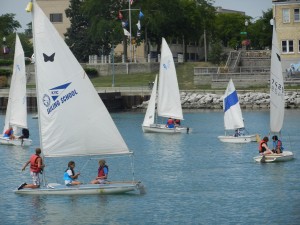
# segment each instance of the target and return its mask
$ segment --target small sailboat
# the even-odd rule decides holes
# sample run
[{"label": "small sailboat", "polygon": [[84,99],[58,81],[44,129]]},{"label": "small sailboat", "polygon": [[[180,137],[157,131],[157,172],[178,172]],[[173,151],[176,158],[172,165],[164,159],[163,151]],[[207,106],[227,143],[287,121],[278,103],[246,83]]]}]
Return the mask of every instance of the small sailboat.
[{"label": "small sailboat", "polygon": [[[284,85],[282,69],[280,52],[278,42],[274,20],[272,20],[273,24],[272,52],[271,57],[270,85],[270,133],[276,135],[280,135],[282,128],[284,119],[285,101]],[[265,163],[274,162],[279,162],[292,160],[294,157],[293,153],[286,150],[279,154],[266,154],[264,158],[261,154],[253,158],[257,162],[267,162]]]},{"label": "small sailboat", "polygon": [[[34,0],[33,3],[33,26],[35,61],[36,81],[37,85],[38,115],[40,143],[45,162],[48,157],[98,157],[127,155],[132,156],[132,152],[128,148],[106,108],[87,75],[66,44],[49,20]],[[83,184],[71,186],[67,186],[59,183],[46,183],[46,178],[43,179],[45,183],[39,188],[34,189],[26,188],[14,191],[18,194],[43,195],[74,195],[97,194],[117,194],[130,192],[141,191],[142,183],[134,180],[134,175],[130,181],[112,181],[108,183],[100,184]],[[62,170],[60,177],[64,174]]]},{"label": "small sailboat", "polygon": [[14,61],[13,74],[11,80],[9,95],[6,113],[5,119],[5,123],[3,133],[12,126],[13,130],[14,140],[7,137],[3,137],[1,134],[0,140],[0,144],[20,146],[29,146],[32,144],[32,140],[28,138],[19,138],[22,134],[22,129],[28,129],[27,122],[27,108],[26,85],[26,78],[25,61],[24,52],[18,35],[16,34],[15,50]]},{"label": "small sailboat", "polygon": [[[256,141],[256,134],[247,134],[246,132],[244,123],[242,113],[240,106],[238,97],[237,92],[233,83],[232,79],[230,79],[223,99],[224,120],[225,134],[224,136],[218,136],[219,140],[223,142],[234,143],[248,143],[252,141]],[[235,133],[230,135],[226,135],[228,131],[235,131]]]},{"label": "small sailboat", "polygon": [[[175,66],[172,53],[167,43],[164,38],[162,38],[161,55],[160,69],[159,73],[158,84],[158,91],[157,88],[157,77],[153,87],[152,92],[146,114],[142,126],[143,132],[162,133],[187,133],[191,130],[187,127],[182,127],[179,122],[173,126],[167,126],[166,123],[158,123],[156,117],[158,116],[165,120],[169,118],[172,120],[179,121],[183,120],[183,116],[181,103],[179,90]],[[155,108],[156,96],[158,94],[157,101],[157,116]]]}]

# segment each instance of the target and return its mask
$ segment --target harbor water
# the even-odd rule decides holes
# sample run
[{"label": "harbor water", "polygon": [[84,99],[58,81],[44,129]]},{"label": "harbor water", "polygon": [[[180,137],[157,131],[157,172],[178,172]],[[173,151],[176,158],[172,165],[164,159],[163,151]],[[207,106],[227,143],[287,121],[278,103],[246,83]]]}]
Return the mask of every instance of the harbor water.
[{"label": "harbor water", "polygon": [[[29,148],[24,148],[0,145],[1,171],[0,224],[10,225],[83,224],[135,225],[160,224],[252,224],[300,224],[300,159],[299,133],[300,121],[300,110],[286,110],[283,130],[281,138],[286,150],[291,150],[295,156],[294,160],[281,163],[265,164],[255,163],[253,159],[258,153],[258,144],[254,142],[246,144],[233,144],[220,142],[217,137],[224,134],[223,117],[223,111],[200,110],[185,113],[183,124],[192,128],[192,132],[188,134],[143,134],[141,127],[145,113],[140,112],[112,113],[112,117],[129,148],[134,152],[134,177],[145,185],[146,193],[141,195],[136,193],[129,194],[100,196],[96,195],[82,196],[35,196],[17,195],[13,191],[23,182],[31,183],[28,167],[23,173],[20,169],[39,145],[38,121],[32,118],[33,114],[28,115],[28,121],[33,145]],[[98,159],[75,158],[50,158],[45,160],[45,174],[49,182],[63,182],[63,174],[67,166],[68,161],[72,160],[76,162],[75,172],[81,172],[80,181],[87,183],[97,176]],[[261,137],[269,135],[269,110],[243,110],[246,129],[251,133],[259,133]],[[123,179],[123,176],[132,174],[130,157],[104,157],[109,167],[109,180]],[[0,119],[0,124],[4,124],[5,115],[1,114]],[[75,124],[68,129],[77,129]]]}]

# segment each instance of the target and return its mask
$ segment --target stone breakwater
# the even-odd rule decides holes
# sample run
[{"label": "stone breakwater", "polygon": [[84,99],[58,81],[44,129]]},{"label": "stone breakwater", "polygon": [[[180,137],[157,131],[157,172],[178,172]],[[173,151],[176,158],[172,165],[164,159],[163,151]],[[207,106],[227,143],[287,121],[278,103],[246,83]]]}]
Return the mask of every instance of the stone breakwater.
[{"label": "stone breakwater", "polygon": [[[188,92],[181,92],[181,101],[183,109],[223,109],[223,95],[213,94],[208,93],[202,94],[204,93]],[[248,92],[250,93],[238,94],[238,95],[241,108],[254,109],[266,109],[270,107],[270,94],[265,93],[253,92]],[[285,91],[285,108],[300,108],[300,92],[290,91]],[[136,107],[139,108],[146,109],[149,101],[145,101],[141,104]]]}]

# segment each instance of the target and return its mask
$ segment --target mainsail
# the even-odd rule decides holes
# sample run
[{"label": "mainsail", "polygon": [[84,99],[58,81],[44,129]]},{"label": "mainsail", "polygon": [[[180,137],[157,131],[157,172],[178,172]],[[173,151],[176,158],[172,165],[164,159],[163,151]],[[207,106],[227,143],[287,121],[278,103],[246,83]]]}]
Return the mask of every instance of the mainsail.
[{"label": "mainsail", "polygon": [[26,76],[25,63],[24,52],[18,35],[16,34],[15,50],[14,61],[13,74],[11,80],[10,87],[9,96],[6,114],[5,121],[4,131],[10,127],[8,126],[13,126],[15,133],[21,132],[19,128],[27,128],[27,110],[26,87]]},{"label": "mainsail", "polygon": [[285,98],[284,89],[283,76],[282,69],[280,53],[277,36],[276,31],[275,22],[273,25],[272,52],[271,57],[271,63],[270,86],[270,131],[274,133],[280,132],[283,124],[284,116],[284,111],[285,103],[284,96]]},{"label": "mainsail", "polygon": [[232,130],[245,127],[244,126],[244,124],[241,110],[237,93],[234,85],[232,79],[230,79],[224,96],[223,102],[224,118],[224,122],[225,130]]},{"label": "mainsail", "polygon": [[159,76],[158,93],[158,102],[157,106],[158,116],[165,117],[169,117],[178,119],[183,120],[183,115],[181,105],[180,95],[179,90],[177,78],[175,66],[172,53],[167,43],[164,38],[162,38],[161,57]]},{"label": "mainsail", "polygon": [[33,15],[33,23],[34,45],[36,73],[37,91],[41,146],[43,150],[44,155],[48,157],[96,155],[129,153],[128,148],[107,110],[87,75],[57,31],[35,1],[34,0]]}]

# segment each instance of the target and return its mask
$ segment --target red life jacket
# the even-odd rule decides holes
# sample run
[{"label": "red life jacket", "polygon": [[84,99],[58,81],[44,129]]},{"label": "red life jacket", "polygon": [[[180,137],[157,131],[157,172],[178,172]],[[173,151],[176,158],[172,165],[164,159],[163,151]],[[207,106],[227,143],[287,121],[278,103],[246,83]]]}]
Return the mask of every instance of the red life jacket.
[{"label": "red life jacket", "polygon": [[265,142],[267,145],[266,141],[262,140],[261,140],[258,147],[259,151],[260,152],[264,152],[265,150],[266,149],[262,146]]},{"label": "red life jacket", "polygon": [[12,133],[12,129],[9,129],[5,131],[5,135],[6,134],[10,136]]},{"label": "red life jacket", "polygon": [[41,171],[41,168],[38,167],[37,159],[41,157],[37,155],[32,155],[30,158],[30,171],[35,172],[37,173]]},{"label": "red life jacket", "polygon": [[105,176],[104,169],[104,167],[106,167],[108,171],[108,167],[106,165],[102,167],[99,167],[98,172],[98,177],[102,177]]},{"label": "red life jacket", "polygon": [[173,124],[174,123],[173,119],[168,119],[167,124]]}]

